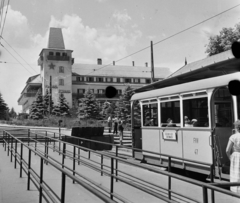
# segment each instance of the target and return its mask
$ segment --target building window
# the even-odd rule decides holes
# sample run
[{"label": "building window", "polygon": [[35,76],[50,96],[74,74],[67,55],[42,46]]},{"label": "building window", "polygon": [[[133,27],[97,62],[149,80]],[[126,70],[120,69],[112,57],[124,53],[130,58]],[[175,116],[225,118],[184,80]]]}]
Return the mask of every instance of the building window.
[{"label": "building window", "polygon": [[103,82],[103,78],[97,77],[96,80],[98,82]]},{"label": "building window", "polygon": [[151,83],[151,80],[150,79],[146,79],[146,83]]},{"label": "building window", "polygon": [[60,86],[64,86],[64,79],[59,79],[59,84]]},{"label": "building window", "polygon": [[59,68],[59,73],[64,73],[64,68],[65,67],[61,66]]},{"label": "building window", "polygon": [[120,83],[120,78],[117,78],[117,82]]},{"label": "building window", "polygon": [[49,52],[49,55],[53,56],[55,54],[53,52]]},{"label": "building window", "polygon": [[123,94],[122,93],[122,90],[120,89],[117,90],[119,95]]},{"label": "building window", "polygon": [[60,52],[56,52],[56,56],[60,56]]},{"label": "building window", "polygon": [[99,94],[105,94],[105,89],[98,89],[97,92]]},{"label": "building window", "polygon": [[81,82],[79,81],[84,81],[84,77],[76,77],[76,81]]},{"label": "building window", "polygon": [[67,53],[62,53],[62,56],[67,56]]},{"label": "building window", "polygon": [[113,82],[117,82],[117,78],[113,78]]},{"label": "building window", "polygon": [[85,89],[77,89],[77,93],[80,94],[84,94],[85,93]]},{"label": "building window", "polygon": [[94,78],[92,77],[88,77],[87,80],[89,82],[93,82],[94,80]]},{"label": "building window", "polygon": [[106,82],[112,82],[112,78],[106,78]]},{"label": "building window", "polygon": [[136,79],[135,77],[134,82],[135,83],[140,83],[140,79]]},{"label": "building window", "polygon": [[129,78],[125,78],[125,83],[131,83],[131,79]]}]

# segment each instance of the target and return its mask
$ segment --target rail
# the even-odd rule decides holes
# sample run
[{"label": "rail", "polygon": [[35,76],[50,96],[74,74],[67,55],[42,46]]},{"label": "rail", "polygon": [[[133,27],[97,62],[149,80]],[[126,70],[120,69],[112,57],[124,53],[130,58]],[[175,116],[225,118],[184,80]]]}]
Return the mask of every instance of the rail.
[{"label": "rail", "polygon": [[[202,187],[203,197],[203,203],[208,202],[207,190],[217,191],[221,193],[240,198],[240,195],[231,192],[224,189],[220,188],[221,184],[217,185],[204,183],[171,173],[171,157],[169,157],[169,172],[164,171],[140,164],[132,162],[105,152],[101,152],[93,150],[77,145],[68,143],[59,139],[61,135],[58,136],[54,133],[52,138],[47,131],[45,135],[34,133],[32,137],[30,130],[27,137],[22,137],[19,139],[15,137],[8,132],[4,131],[3,138],[3,144],[6,152],[6,146],[8,146],[8,156],[11,151],[11,161],[14,154],[15,159],[15,168],[17,161],[20,165],[20,175],[22,172],[24,164],[25,168],[24,170],[28,177],[28,183],[30,188],[30,180],[35,183],[33,184],[39,189],[41,198],[46,196],[53,202],[59,201],[64,203],[65,193],[65,184],[66,176],[70,178],[75,182],[82,183],[76,175],[81,177],[98,187],[97,191],[87,184],[85,187],[106,202],[111,202],[115,198],[124,202],[129,202],[118,194],[114,192],[114,180],[123,182],[133,187],[143,191],[167,202],[176,202],[175,199],[187,199],[196,202],[200,202],[197,200],[192,198],[186,197],[179,193],[172,190],[171,187],[171,180],[172,178],[180,180]],[[166,175],[168,178],[168,187],[167,189],[161,186],[157,185],[124,171],[119,170],[118,166],[118,162],[129,165],[152,171],[159,174]],[[44,183],[42,174],[43,168],[43,160],[47,164],[49,163],[62,173],[62,192],[61,197],[57,197],[53,191],[49,189],[49,186]],[[110,177],[110,192],[105,188],[101,187],[95,182],[86,177],[84,177],[74,169],[76,162],[87,166],[101,173],[101,177],[104,174]],[[31,153],[33,152],[41,158],[41,167],[39,175],[31,169]],[[62,155],[62,163],[53,158],[49,153],[49,148]],[[28,162],[22,159],[22,149],[24,145],[29,151]],[[100,163],[93,160],[90,164],[90,153],[93,153],[101,157]],[[73,167],[71,168],[65,165],[64,162],[66,157],[70,158],[73,162]],[[88,158],[84,157],[80,154],[80,150],[89,151]],[[108,144],[102,142],[89,140],[75,137],[75,139],[82,140],[89,142],[95,142],[103,144]],[[110,160],[110,167],[103,163],[103,158]],[[37,147],[37,145],[44,145],[44,152],[40,151]],[[66,145],[71,146],[73,151],[66,150]],[[228,186],[240,185],[240,183],[229,183]],[[17,148],[18,143],[21,147],[20,154],[18,153]],[[116,146],[116,155],[118,155],[118,145],[111,144]],[[30,146],[31,141],[35,143],[33,147]],[[28,143],[26,144],[20,140],[21,138]],[[109,194],[110,198],[105,195],[106,191]],[[76,154],[76,149],[78,149],[78,154]],[[95,165],[99,163],[99,168]],[[41,193],[44,189],[45,194]],[[15,150],[13,144],[13,143],[15,143]],[[211,202],[215,202],[213,198]],[[56,144],[58,141],[58,147]]]}]

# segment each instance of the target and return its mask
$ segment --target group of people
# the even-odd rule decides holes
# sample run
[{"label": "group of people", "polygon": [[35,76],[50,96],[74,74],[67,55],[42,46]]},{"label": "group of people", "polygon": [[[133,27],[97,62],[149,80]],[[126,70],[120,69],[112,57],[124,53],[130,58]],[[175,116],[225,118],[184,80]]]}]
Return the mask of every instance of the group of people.
[{"label": "group of people", "polygon": [[111,133],[112,129],[113,126],[113,134],[114,134],[118,135],[118,131],[119,131],[119,135],[120,143],[122,146],[123,134],[123,128],[124,130],[123,123],[123,119],[122,121],[120,117],[118,117],[112,118],[111,114],[108,118],[108,121],[109,133]]}]

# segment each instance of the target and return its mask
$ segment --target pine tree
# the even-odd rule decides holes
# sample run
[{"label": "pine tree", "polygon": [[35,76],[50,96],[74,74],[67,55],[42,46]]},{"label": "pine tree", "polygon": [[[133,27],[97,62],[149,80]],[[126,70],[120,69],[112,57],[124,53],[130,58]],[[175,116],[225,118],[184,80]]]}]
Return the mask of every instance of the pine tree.
[{"label": "pine tree", "polygon": [[42,119],[44,116],[44,110],[43,97],[40,91],[37,93],[37,97],[36,99],[32,104],[30,109],[30,113],[29,117],[36,120]]},{"label": "pine tree", "polygon": [[106,101],[102,104],[102,109],[101,114],[103,119],[104,119],[108,116],[108,112],[107,111],[110,106],[110,102]]},{"label": "pine tree", "polygon": [[79,100],[78,116],[80,117],[89,118],[99,119],[100,117],[100,111],[101,111],[99,106],[100,106],[98,101],[97,101],[94,93],[92,93],[92,91],[88,89],[85,93],[84,96],[84,98],[80,99]]},{"label": "pine tree", "polygon": [[0,92],[0,119],[3,120],[8,120],[8,113],[9,109],[7,105],[2,97],[2,95]]},{"label": "pine tree", "polygon": [[[50,111],[49,107],[50,109],[49,104],[50,98],[50,94],[47,88],[46,93],[43,98],[43,102],[44,112],[45,117],[47,115],[49,115],[49,109]],[[51,99],[51,107],[53,107],[53,102]]]},{"label": "pine tree", "polygon": [[64,94],[60,93],[62,94],[59,94],[58,104],[55,106],[54,107],[52,113],[53,115],[60,116],[69,116],[70,114],[70,109],[67,102],[65,96],[64,98]]},{"label": "pine tree", "polygon": [[122,96],[120,96],[120,98],[117,104],[117,107],[115,113],[124,120],[129,123],[131,122],[131,105],[130,100],[132,96],[134,93],[133,88],[132,90],[131,86],[127,86],[124,91]]},{"label": "pine tree", "polygon": [[14,109],[13,107],[12,107],[9,113],[10,118],[16,118],[17,114]]}]

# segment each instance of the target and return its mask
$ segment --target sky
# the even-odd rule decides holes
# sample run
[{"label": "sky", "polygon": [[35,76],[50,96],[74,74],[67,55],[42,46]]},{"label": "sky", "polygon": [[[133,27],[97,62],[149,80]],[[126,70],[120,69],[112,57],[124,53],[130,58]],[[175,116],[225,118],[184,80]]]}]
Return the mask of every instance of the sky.
[{"label": "sky", "polygon": [[[17,113],[21,112],[22,107],[18,105],[17,101],[29,77],[40,73],[40,67],[36,64],[42,49],[47,47],[48,36],[50,27],[57,27],[62,29],[65,44],[65,48],[73,50],[73,56],[75,59],[75,63],[96,64],[98,58],[102,58],[104,64],[108,64],[117,61],[115,65],[124,65],[131,66],[133,60],[136,66],[144,66],[146,62],[151,65],[150,48],[133,55],[131,54],[149,46],[151,41],[155,43],[165,39],[181,31],[232,7],[236,5],[240,4],[240,0],[180,0],[62,0],[11,0],[7,12],[6,19],[2,35],[0,50],[0,92],[3,98],[10,108],[14,108]],[[189,30],[157,44],[153,47],[154,55],[154,67],[168,67],[172,73],[183,66],[186,58],[189,63],[208,57],[205,52],[210,36],[218,34],[223,27],[234,27],[236,23],[240,23],[240,6],[233,9],[199,25]],[[5,15],[7,6],[6,4],[3,14]],[[129,55],[130,57],[124,58]]]}]

